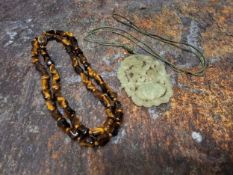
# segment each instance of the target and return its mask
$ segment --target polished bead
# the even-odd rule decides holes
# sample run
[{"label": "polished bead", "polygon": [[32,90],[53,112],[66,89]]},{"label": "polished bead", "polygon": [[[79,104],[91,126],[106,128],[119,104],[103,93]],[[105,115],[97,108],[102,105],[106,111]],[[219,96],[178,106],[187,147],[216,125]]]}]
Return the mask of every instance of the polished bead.
[{"label": "polished bead", "polygon": [[75,46],[74,49],[75,54],[80,57],[83,57],[83,53],[81,49],[77,46]]},{"label": "polished bead", "polygon": [[117,98],[117,93],[116,93],[112,91],[107,90],[109,91],[107,93],[112,100],[116,100]]},{"label": "polished bead", "polygon": [[114,118],[114,115],[111,109],[110,108],[106,108],[108,109],[105,109],[105,112],[108,117],[113,118]]},{"label": "polished bead", "polygon": [[71,139],[75,140],[76,139],[80,136],[80,131],[79,131],[76,129],[70,129],[67,134],[69,135]]},{"label": "polished bead", "polygon": [[75,117],[75,111],[71,108],[68,106],[64,109],[66,116],[67,114],[67,117],[71,118]]},{"label": "polished bead", "polygon": [[58,128],[59,127],[63,129],[65,129],[70,128],[70,124],[68,122],[65,118],[59,118],[57,121]]},{"label": "polished bead", "polygon": [[80,125],[78,129],[80,132],[80,139],[82,139],[87,135],[89,134],[89,129],[83,125]]},{"label": "polished bead", "polygon": [[107,133],[97,136],[97,139],[96,140],[100,146],[104,146],[105,144],[109,142],[110,138],[108,134]]},{"label": "polished bead", "polygon": [[105,132],[104,128],[100,127],[95,127],[97,128],[91,128],[89,132],[90,134],[95,135],[100,135],[104,133]]},{"label": "polished bead", "polygon": [[86,63],[83,63],[84,68],[86,71],[89,66],[90,68],[90,64],[88,62],[84,62]]},{"label": "polished bead", "polygon": [[55,107],[52,101],[48,100],[50,101],[46,101],[46,103],[48,110],[53,111],[55,110]]},{"label": "polished bead", "polygon": [[71,43],[68,39],[64,38],[63,40],[62,38],[62,43],[67,46],[71,45]]},{"label": "polished bead", "polygon": [[43,35],[38,36],[38,41],[40,45],[46,45],[47,41],[47,40],[45,36],[46,35],[41,34]]},{"label": "polished bead", "polygon": [[108,117],[106,121],[104,123],[104,127],[111,126],[113,125],[115,120],[111,117],[111,118]]},{"label": "polished bead", "polygon": [[72,46],[75,47],[73,46],[78,46],[78,40],[77,42],[76,38],[72,37],[70,37],[70,41]]},{"label": "polished bead", "polygon": [[112,111],[115,113],[116,110],[122,110],[122,106],[120,101],[117,100],[112,103],[114,103],[112,107]]},{"label": "polished bead", "polygon": [[46,89],[42,91],[42,94],[45,100],[47,100],[51,99],[51,95],[49,89]]},{"label": "polished bead", "polygon": [[95,138],[90,136],[88,136],[84,138],[80,141],[80,145],[82,146],[93,147],[95,142]]},{"label": "polished bead", "polygon": [[49,80],[47,79],[41,79],[41,84],[42,90],[50,89],[49,88]]},{"label": "polished bead", "polygon": [[80,121],[78,117],[73,117],[72,119],[71,117],[71,122],[73,127],[76,129],[78,129],[80,126]]},{"label": "polished bead", "polygon": [[62,114],[56,109],[53,111],[51,111],[51,114],[54,119],[57,120],[62,117]]},{"label": "polished bead", "polygon": [[35,63],[36,70],[42,74],[47,74],[47,70],[46,69],[41,63],[37,62],[38,63]]},{"label": "polished bead", "polygon": [[57,97],[56,97],[58,104],[63,108],[67,108],[68,104],[68,103],[64,97],[63,96],[59,96]]},{"label": "polished bead", "polygon": [[115,117],[117,121],[121,122],[123,118],[123,114],[122,110],[117,110],[115,113]]},{"label": "polished bead", "polygon": [[32,63],[34,64],[38,62],[39,62],[39,57],[37,56],[32,56]]},{"label": "polished bead", "polygon": [[50,74],[45,74],[41,76],[41,79],[45,79],[48,80],[50,78],[49,75]]},{"label": "polished bead", "polygon": [[72,38],[73,38],[74,34],[73,36],[73,33],[69,32],[64,32],[64,35],[66,35]]},{"label": "polished bead", "polygon": [[83,83],[87,83],[89,80],[88,76],[83,72],[80,73],[81,80],[82,78]]},{"label": "polished bead", "polygon": [[121,102],[117,100],[115,101],[114,102],[115,109],[121,109],[122,107]]},{"label": "polished bead", "polygon": [[82,68],[79,66],[75,66],[74,69],[76,72],[77,73],[79,74],[83,72]]}]

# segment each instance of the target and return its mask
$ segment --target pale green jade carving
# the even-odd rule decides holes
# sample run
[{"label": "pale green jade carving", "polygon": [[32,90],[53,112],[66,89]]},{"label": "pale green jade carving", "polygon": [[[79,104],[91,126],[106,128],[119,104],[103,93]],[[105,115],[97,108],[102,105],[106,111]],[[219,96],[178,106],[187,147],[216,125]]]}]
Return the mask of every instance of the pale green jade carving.
[{"label": "pale green jade carving", "polygon": [[122,88],[124,88],[127,94],[132,100],[136,105],[145,107],[158,106],[163,103],[167,103],[173,94],[171,81],[169,76],[166,72],[164,64],[150,56],[142,55],[131,55],[123,60],[118,70],[117,76],[120,81]]}]

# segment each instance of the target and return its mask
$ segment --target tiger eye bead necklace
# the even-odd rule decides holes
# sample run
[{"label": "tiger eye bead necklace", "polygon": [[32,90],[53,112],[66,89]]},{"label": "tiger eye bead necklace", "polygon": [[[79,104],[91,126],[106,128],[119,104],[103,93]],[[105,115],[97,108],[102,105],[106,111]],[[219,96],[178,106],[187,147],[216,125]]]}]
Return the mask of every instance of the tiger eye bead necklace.
[{"label": "tiger eye bead necklace", "polygon": [[[103,146],[109,141],[112,136],[116,136],[123,117],[123,112],[121,104],[117,99],[117,95],[104,81],[100,75],[91,67],[83,53],[79,47],[76,38],[69,32],[51,30],[43,33],[32,41],[32,61],[41,76],[41,85],[42,91],[41,91],[48,109],[51,113],[52,117],[57,121],[57,125],[73,140],[78,140],[81,146]],[[72,65],[76,73],[80,76],[83,83],[90,92],[91,92],[98,98],[105,108],[105,112],[107,116],[106,121],[101,126],[94,128],[89,128],[82,124],[81,123],[75,112],[69,105],[68,101],[63,96],[61,92],[60,77],[54,62],[49,55],[46,47],[47,43],[52,40],[55,40],[60,43],[62,43],[71,59]],[[42,63],[40,57],[42,57],[45,63]],[[95,88],[97,84],[100,88]],[[63,109],[63,114],[59,111]],[[59,105],[60,109],[57,109]]]}]

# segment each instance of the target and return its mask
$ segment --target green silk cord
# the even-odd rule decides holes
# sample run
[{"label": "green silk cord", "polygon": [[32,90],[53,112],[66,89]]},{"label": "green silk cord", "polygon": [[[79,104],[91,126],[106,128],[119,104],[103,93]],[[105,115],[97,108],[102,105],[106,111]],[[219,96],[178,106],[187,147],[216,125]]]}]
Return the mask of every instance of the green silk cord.
[{"label": "green silk cord", "polygon": [[110,32],[126,39],[134,44],[153,57],[160,60],[165,63],[176,71],[178,72],[182,72],[191,75],[198,76],[202,76],[204,73],[207,67],[206,59],[203,54],[199,49],[192,45],[184,42],[179,42],[167,39],[158,35],[150,33],[134,24],[134,23],[125,17],[115,13],[113,13],[112,17],[118,22],[141,34],[150,38],[167,44],[180,49],[186,52],[192,53],[193,54],[198,58],[200,63],[200,67],[197,71],[193,71],[186,69],[184,69],[174,64],[163,57],[161,56],[155,51],[147,44],[125,30],[118,28],[109,26],[105,26],[97,28],[94,29],[88,32],[84,39],[86,41],[99,44],[105,46],[120,47],[128,51],[128,53],[134,54],[136,53],[133,49],[126,45],[116,42],[112,42],[101,40],[92,37],[98,34],[100,32]]}]

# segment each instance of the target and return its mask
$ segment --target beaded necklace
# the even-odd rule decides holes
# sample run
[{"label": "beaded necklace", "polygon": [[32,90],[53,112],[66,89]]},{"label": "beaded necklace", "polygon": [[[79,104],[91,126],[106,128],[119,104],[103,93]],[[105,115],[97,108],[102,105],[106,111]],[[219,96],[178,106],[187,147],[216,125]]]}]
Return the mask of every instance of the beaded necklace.
[{"label": "beaded necklace", "polygon": [[[51,113],[52,117],[57,121],[57,125],[73,140],[78,140],[81,146],[103,146],[109,141],[112,136],[116,136],[123,117],[123,112],[121,104],[117,99],[117,95],[104,81],[101,76],[94,71],[79,47],[76,39],[71,32],[56,31],[52,30],[43,33],[32,41],[32,61],[41,76],[41,80],[42,94],[48,109]],[[70,57],[72,62],[72,65],[76,73],[80,76],[83,83],[90,92],[91,92],[98,98],[105,108],[105,112],[107,116],[106,120],[100,127],[92,128],[88,128],[81,123],[74,110],[69,105],[68,101],[63,96],[61,92],[60,77],[54,62],[49,55],[46,48],[47,43],[52,40],[55,40],[60,43],[62,43]],[[45,64],[42,64],[39,58],[42,55]],[[64,111],[64,115],[59,111],[58,106]],[[98,89],[93,82],[93,79],[100,88]]]}]

